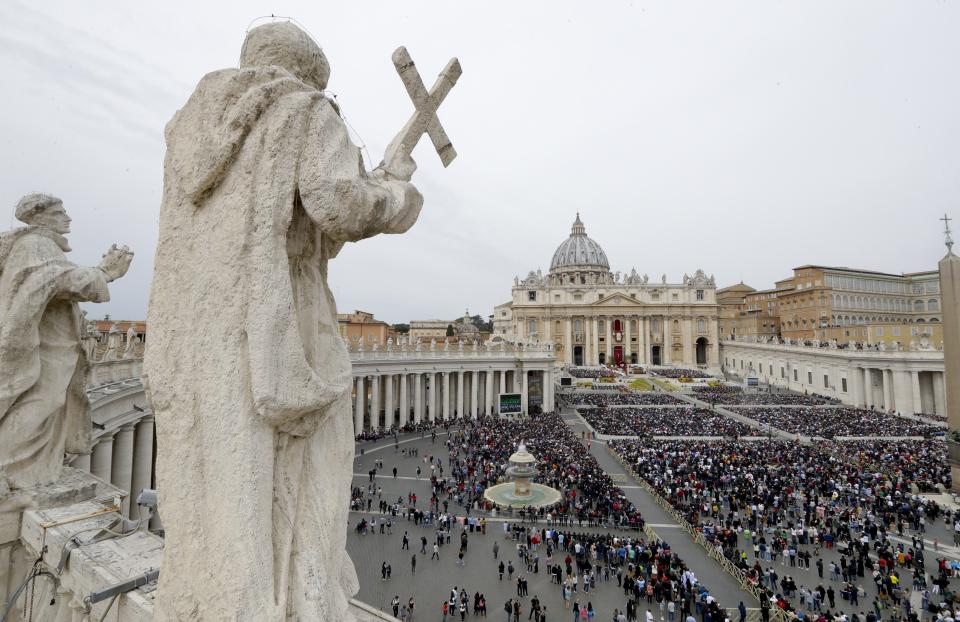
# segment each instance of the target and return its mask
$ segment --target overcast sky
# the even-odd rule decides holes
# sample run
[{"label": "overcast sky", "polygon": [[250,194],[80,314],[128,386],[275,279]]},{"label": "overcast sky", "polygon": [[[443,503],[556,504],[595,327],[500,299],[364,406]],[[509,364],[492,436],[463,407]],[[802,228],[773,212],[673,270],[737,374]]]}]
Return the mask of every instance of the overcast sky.
[{"label": "overcast sky", "polygon": [[341,311],[363,308],[390,322],[459,316],[465,308],[484,315],[509,298],[513,277],[548,265],[578,210],[590,235],[603,246],[615,270],[636,270],[675,281],[701,267],[723,286],[741,281],[763,289],[805,262],[896,272],[930,270],[943,253],[940,216],[960,216],[960,3],[956,2],[570,2],[161,2],[5,2],[0,3],[0,62],[5,76],[0,118],[0,230],[13,225],[13,206],[24,193],[44,190],[61,196],[74,221],[72,261],[93,266],[112,242],[129,244],[137,254],[128,276],[112,285],[112,302],[88,306],[91,317],[144,318],[146,311],[162,185],[163,127],[206,72],[235,65],[250,20],[268,13],[294,16],[321,44],[333,68],[329,87],[376,162],[413,109],[389,59],[396,46],[406,44],[429,86],[450,57],[458,55],[465,73],[438,113],[460,156],[444,170],[426,138],[414,153],[419,169],[414,180],[426,198],[420,219],[409,233],[349,244],[331,264],[331,283]]}]

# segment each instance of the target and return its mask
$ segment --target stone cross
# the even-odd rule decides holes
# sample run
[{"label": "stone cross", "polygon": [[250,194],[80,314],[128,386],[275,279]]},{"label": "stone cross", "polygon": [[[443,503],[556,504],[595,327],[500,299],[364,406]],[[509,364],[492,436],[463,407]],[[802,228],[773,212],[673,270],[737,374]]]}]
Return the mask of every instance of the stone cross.
[{"label": "stone cross", "polygon": [[444,166],[447,167],[455,158],[457,154],[436,114],[437,109],[463,73],[457,58],[452,58],[438,77],[432,89],[428,93],[413,61],[405,47],[401,46],[393,54],[392,59],[395,67],[416,109],[411,117],[401,131],[388,146],[385,158],[387,171],[393,171],[402,158],[408,157],[424,133],[428,134]]},{"label": "stone cross", "polygon": [[945,244],[948,249],[948,251],[952,250],[953,242],[951,235],[951,231],[949,225],[950,219],[945,212],[944,218],[939,219],[945,223],[945,228],[944,232],[945,236]]}]

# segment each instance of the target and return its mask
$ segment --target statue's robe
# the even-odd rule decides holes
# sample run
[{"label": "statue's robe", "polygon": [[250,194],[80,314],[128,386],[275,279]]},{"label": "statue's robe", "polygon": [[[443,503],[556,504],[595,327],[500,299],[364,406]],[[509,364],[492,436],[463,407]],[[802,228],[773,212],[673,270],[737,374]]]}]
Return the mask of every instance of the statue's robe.
[{"label": "statue's robe", "polygon": [[335,304],[326,282],[327,264],[345,242],[408,229],[416,220],[423,199],[412,185],[367,172],[333,103],[280,67],[227,69],[206,75],[166,128],[167,149],[158,246],[147,323],[150,333],[145,356],[146,384],[157,422],[159,510],[166,537],[155,620],[349,620],[348,600],[359,588],[354,568],[345,550],[354,450],[350,397],[351,364],[338,332]]},{"label": "statue's robe", "polygon": [[87,358],[81,347],[81,318],[78,301],[104,302],[109,300],[106,274],[98,268],[79,267],[69,262],[65,254],[70,248],[62,236],[42,227],[25,227],[0,235],[0,474],[15,488],[25,488],[56,480],[62,468],[65,452],[89,454],[91,425],[86,390]]}]

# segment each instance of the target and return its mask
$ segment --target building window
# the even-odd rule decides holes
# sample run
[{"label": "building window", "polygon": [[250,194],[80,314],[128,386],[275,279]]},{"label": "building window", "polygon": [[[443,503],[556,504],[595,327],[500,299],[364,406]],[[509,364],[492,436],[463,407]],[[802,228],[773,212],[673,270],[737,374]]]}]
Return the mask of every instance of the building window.
[{"label": "building window", "polygon": [[574,301],[582,301],[582,294],[575,294],[574,297]]},{"label": "building window", "polygon": [[672,299],[673,301],[677,301],[679,300],[679,296],[678,293],[673,293],[672,295]]},{"label": "building window", "polygon": [[651,299],[654,300],[659,300],[660,298],[660,294],[659,292],[655,292],[651,294]]},{"label": "building window", "polygon": [[875,331],[876,336],[882,336],[884,335],[884,331],[883,327],[877,327],[876,326]]},{"label": "building window", "polygon": [[536,301],[536,291],[528,291],[528,301]]},{"label": "building window", "polygon": [[785,368],[781,366],[780,369],[780,376],[782,379],[786,379]]},{"label": "building window", "polygon": [[847,392],[847,379],[845,378],[841,378],[841,391],[845,393]]},{"label": "building window", "polygon": [[704,290],[696,290],[696,300],[700,301],[704,300]]},{"label": "building window", "polygon": [[772,364],[771,364],[769,365],[768,366],[768,375],[772,376],[773,372],[772,371]]},{"label": "building window", "polygon": [[602,332],[603,331],[605,330],[605,321],[603,320],[598,320],[598,331]]},{"label": "building window", "polygon": [[828,374],[824,374],[823,379],[823,384],[824,388],[829,388],[829,378]]},{"label": "building window", "polygon": [[555,294],[554,297],[554,301],[556,302],[560,302],[561,298],[560,294]]},{"label": "building window", "polygon": [[808,377],[807,384],[812,386],[812,371],[808,371]]},{"label": "building window", "polygon": [[924,311],[924,302],[920,300],[916,300],[914,304],[914,311],[919,312],[920,312]]},{"label": "building window", "polygon": [[931,312],[935,312],[939,311],[939,305],[937,299],[930,299],[927,304],[927,310]]},{"label": "building window", "polygon": [[698,319],[697,324],[697,328],[699,333],[705,333],[706,331],[705,324],[705,320],[701,319]]},{"label": "building window", "polygon": [[538,334],[537,333],[537,323],[536,319],[530,319],[528,323],[528,333],[532,335]]},{"label": "building window", "polygon": [[798,381],[798,370],[794,369],[793,372],[793,378],[795,382]]}]

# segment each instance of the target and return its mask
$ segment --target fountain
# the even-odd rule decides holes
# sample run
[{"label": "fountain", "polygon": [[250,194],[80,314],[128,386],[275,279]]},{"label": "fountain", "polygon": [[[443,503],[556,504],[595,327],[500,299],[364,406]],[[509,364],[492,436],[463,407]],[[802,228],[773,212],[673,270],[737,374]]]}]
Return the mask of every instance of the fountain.
[{"label": "fountain", "polygon": [[516,452],[510,456],[509,461],[510,465],[506,470],[507,475],[513,479],[513,483],[502,483],[485,489],[484,496],[486,500],[502,507],[521,508],[531,507],[538,508],[552,506],[559,502],[562,497],[560,492],[551,487],[529,481],[536,475],[536,459],[527,449],[525,444],[521,442]]}]

